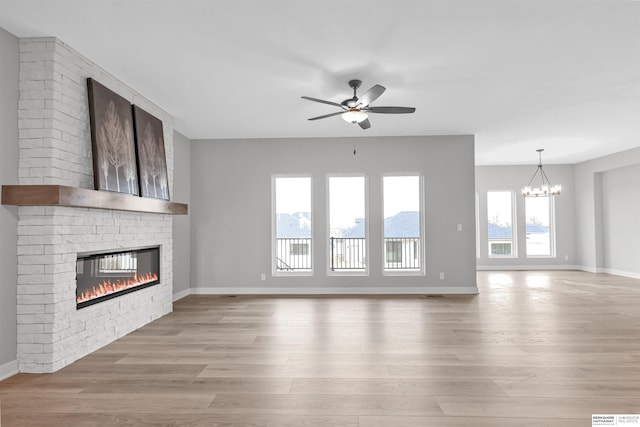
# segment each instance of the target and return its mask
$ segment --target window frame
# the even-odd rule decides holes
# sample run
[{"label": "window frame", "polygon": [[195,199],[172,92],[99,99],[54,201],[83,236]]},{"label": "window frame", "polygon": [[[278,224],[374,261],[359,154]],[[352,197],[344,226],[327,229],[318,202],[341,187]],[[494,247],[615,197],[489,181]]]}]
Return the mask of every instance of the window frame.
[{"label": "window frame", "polygon": [[[556,243],[555,232],[556,228],[555,219],[555,196],[547,196],[549,203],[549,243],[550,255],[529,255],[527,248],[526,240],[525,243],[525,254],[526,258],[531,259],[553,259],[557,258],[556,247]],[[526,234],[527,219],[526,199],[525,197],[524,207],[525,235],[525,240],[527,233]]]},{"label": "window frame", "polygon": [[[325,231],[326,245],[325,255],[326,259],[326,272],[327,276],[369,276],[371,267],[370,240],[369,225],[370,221],[369,202],[369,179],[366,173],[327,173],[325,185],[326,229]],[[365,235],[364,239],[365,263],[365,269],[361,270],[331,270],[331,246],[330,242],[331,232],[331,178],[350,178],[348,177],[363,178],[364,182],[363,190],[364,194],[364,215],[365,219],[364,230]]]},{"label": "window frame", "polygon": [[[487,251],[488,249],[487,257],[491,259],[509,259],[518,258],[518,247],[517,242],[518,242],[516,201],[515,192],[510,189],[491,189],[486,191],[485,195],[486,205],[486,216],[487,232],[486,236],[487,240]],[[511,240],[511,245],[512,251],[511,255],[492,255],[491,246],[492,241],[489,236],[488,228],[490,215],[489,210],[489,193],[493,192],[510,193],[511,217],[511,231],[512,235]],[[497,244],[501,242],[493,242]]]},{"label": "window frame", "polygon": [[[315,231],[314,198],[314,194],[313,190],[314,186],[313,176],[309,173],[296,173],[294,174],[272,174],[271,178],[271,272],[272,276],[314,276],[315,272],[314,252]],[[277,219],[276,204],[277,199],[276,186],[276,180],[279,178],[309,178],[310,215],[311,223],[310,231],[309,254],[311,268],[295,271],[278,269],[277,263],[278,257]]]},{"label": "window frame", "polygon": [[[380,189],[381,199],[380,197],[381,234],[382,240],[381,249],[381,268],[383,276],[422,276],[426,275],[426,251],[425,228],[425,196],[424,175],[420,172],[410,172],[386,172],[381,174]],[[419,254],[418,261],[420,264],[420,269],[410,270],[389,269],[385,268],[386,262],[386,247],[384,231],[384,215],[385,217],[384,204],[385,199],[384,190],[384,181],[385,177],[418,177],[419,207],[419,218],[420,236],[417,240],[419,245]]]},{"label": "window frame", "polygon": [[481,257],[481,251],[480,228],[480,209],[479,194],[477,190],[475,193],[475,221],[476,253],[476,258],[478,261]]}]

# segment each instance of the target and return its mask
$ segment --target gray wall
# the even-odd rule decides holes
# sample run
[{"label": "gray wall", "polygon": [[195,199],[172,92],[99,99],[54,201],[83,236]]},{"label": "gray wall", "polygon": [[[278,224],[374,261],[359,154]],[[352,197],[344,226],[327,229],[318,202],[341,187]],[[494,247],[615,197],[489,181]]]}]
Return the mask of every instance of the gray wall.
[{"label": "gray wall", "polygon": [[[190,259],[190,255],[191,215],[177,215],[173,217],[173,291],[174,299],[178,299],[187,294],[191,286]],[[173,185],[173,192],[171,199],[178,202],[190,204],[191,184],[191,153],[190,142],[186,137],[179,133],[174,131],[174,162]]]},{"label": "gray wall", "polygon": [[[605,250],[603,219],[603,214],[609,209],[604,206],[603,193],[603,173],[617,169],[640,164],[640,148],[636,148],[574,165],[574,180],[576,187],[576,233],[576,249],[577,261],[581,268],[587,271],[602,272],[606,271],[604,248]],[[637,193],[640,192],[640,182],[630,181],[630,191]],[[609,235],[607,239],[619,239],[619,236]],[[638,274],[638,267],[631,272]],[[635,239],[640,239],[636,234]]]},{"label": "gray wall", "polygon": [[[0,184],[18,184],[18,142],[17,119],[19,79],[19,46],[17,38],[0,28],[0,171]],[[17,207],[0,205],[0,380],[3,375],[3,364],[6,369],[11,369],[6,365],[16,361],[17,342],[16,328],[17,252]]]},{"label": "gray wall", "polygon": [[[555,235],[556,257],[552,258],[527,258],[525,248],[526,243],[524,198],[521,194],[521,188],[528,183],[536,169],[536,164],[522,166],[476,166],[476,188],[478,196],[479,241],[480,256],[477,263],[479,269],[503,268],[571,268],[576,265],[575,232],[575,205],[574,201],[575,191],[573,165],[543,165],[544,170],[553,184],[562,184],[562,193],[554,198],[555,212]],[[517,257],[511,258],[488,258],[487,206],[486,199],[487,190],[511,190],[515,199],[515,213]]]},{"label": "gray wall", "polygon": [[[191,255],[194,292],[219,292],[223,289],[232,292],[242,292],[242,288],[268,292],[275,289],[296,292],[349,289],[356,292],[372,288],[387,292],[402,288],[463,288],[475,290],[474,149],[472,136],[439,136],[435,137],[408,137],[297,139],[211,140],[192,141]],[[392,277],[382,275],[381,191],[382,173],[415,172],[424,174],[426,217],[425,222],[426,248],[426,276]],[[326,176],[331,173],[359,173],[367,175],[369,193],[370,277],[328,276],[326,262],[327,239],[322,238],[326,233]],[[313,196],[315,273],[312,277],[284,277],[271,275],[271,175],[301,173],[312,175]],[[445,272],[445,279],[440,281],[439,272]],[[261,273],[266,273],[267,279],[260,281]],[[462,224],[462,231],[457,231],[457,224]],[[354,144],[358,154],[353,154]]]},{"label": "gray wall", "polygon": [[602,226],[603,248],[603,260],[604,268],[613,273],[633,274],[640,275],[640,165],[634,165],[602,172]]}]

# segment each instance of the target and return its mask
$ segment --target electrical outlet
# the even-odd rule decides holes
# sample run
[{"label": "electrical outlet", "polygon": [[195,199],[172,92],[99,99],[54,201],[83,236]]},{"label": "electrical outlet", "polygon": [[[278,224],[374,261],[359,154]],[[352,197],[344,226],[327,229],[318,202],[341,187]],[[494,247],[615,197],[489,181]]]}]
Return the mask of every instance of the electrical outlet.
[{"label": "electrical outlet", "polygon": [[565,261],[568,261],[569,259],[569,255],[565,255],[564,257]]},{"label": "electrical outlet", "polygon": [[264,281],[266,280],[266,273],[261,273],[261,280]]},{"label": "electrical outlet", "polygon": [[457,231],[462,231],[462,224],[457,224]]},{"label": "electrical outlet", "polygon": [[445,277],[444,272],[440,272],[440,280],[444,280]]}]

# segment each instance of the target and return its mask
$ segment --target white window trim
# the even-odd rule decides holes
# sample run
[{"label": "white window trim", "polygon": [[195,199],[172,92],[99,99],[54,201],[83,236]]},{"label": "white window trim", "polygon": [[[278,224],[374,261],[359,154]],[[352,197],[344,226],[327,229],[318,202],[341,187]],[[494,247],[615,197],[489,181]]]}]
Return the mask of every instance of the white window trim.
[{"label": "white window trim", "polygon": [[488,252],[487,257],[491,259],[511,259],[518,258],[518,249],[517,240],[518,242],[517,223],[516,198],[513,190],[509,189],[491,189],[486,191],[485,195],[486,203],[486,211],[487,219],[486,217],[487,227],[489,222],[488,201],[488,192],[507,192],[511,193],[511,218],[512,236],[511,240],[512,248],[512,255],[491,255],[491,242],[487,233],[486,237],[487,239],[487,248]]},{"label": "white window trim", "polygon": [[[419,172],[398,172],[396,173],[383,173],[381,176],[381,204],[380,209],[382,221],[381,227],[382,245],[381,260],[380,264],[382,268],[382,276],[426,276],[426,258],[425,254],[426,250],[425,233],[425,198],[424,175]],[[407,271],[389,270],[385,269],[386,247],[384,240],[384,177],[394,177],[395,176],[418,176],[419,182],[419,208],[420,210],[419,215],[420,237],[419,241],[420,247],[420,270],[416,271]]]},{"label": "white window trim", "polygon": [[476,259],[480,259],[481,255],[480,231],[480,209],[479,198],[479,194],[476,190],[475,195],[475,223],[476,233],[475,231],[476,239]]},{"label": "white window trim", "polygon": [[[313,178],[311,174],[271,174],[271,238],[272,242],[271,247],[271,274],[273,277],[292,276],[314,276],[315,263],[314,261],[315,255],[315,220],[313,200]],[[304,271],[283,271],[277,269],[277,261],[276,212],[276,178],[310,178],[310,198],[311,232],[311,243],[310,247],[311,257],[311,269]]]},{"label": "white window trim", "polygon": [[[326,201],[326,227],[325,238],[327,243],[325,251],[326,263],[326,272],[327,276],[370,276],[370,248],[369,239],[370,241],[369,226],[370,221],[369,214],[369,180],[367,174],[363,173],[331,173],[326,175],[325,195]],[[331,191],[330,184],[330,179],[334,177],[360,177],[364,178],[364,193],[365,227],[365,252],[367,259],[365,270],[351,271],[346,270],[334,271],[331,270],[331,260],[329,239],[330,237],[330,223],[331,219],[330,212],[330,195]]]},{"label": "white window trim", "polygon": [[[531,259],[553,259],[557,258],[556,249],[556,239],[555,232],[556,228],[555,223],[555,196],[549,196],[549,223],[550,255],[532,255],[526,254],[526,258]],[[525,205],[525,236],[526,234],[526,203]],[[526,244],[525,246],[525,253],[526,251]]]}]

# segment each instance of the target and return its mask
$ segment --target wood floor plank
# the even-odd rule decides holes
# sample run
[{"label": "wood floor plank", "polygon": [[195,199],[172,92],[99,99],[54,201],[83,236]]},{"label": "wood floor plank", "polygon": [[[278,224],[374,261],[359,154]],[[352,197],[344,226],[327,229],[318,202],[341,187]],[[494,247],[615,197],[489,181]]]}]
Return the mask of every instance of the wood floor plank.
[{"label": "wood floor plank", "polygon": [[585,427],[585,421],[582,419],[544,419],[540,418],[536,419],[516,418],[446,417],[417,417],[395,416],[361,416],[359,419],[359,427],[427,427],[431,426],[444,427],[541,427]]},{"label": "wood floor plank", "polygon": [[[107,394],[97,394],[79,393],[70,398],[68,394],[62,395],[51,395],[47,393],[14,393],[8,396],[3,396],[2,403],[2,413],[9,415],[13,414],[38,412],[51,413],[105,413],[109,414],[126,413],[154,413],[161,412],[186,413],[206,413],[215,395],[202,394],[197,396],[190,396],[154,394],[152,390],[143,395],[123,393]],[[43,401],[47,401],[47,405],[42,405]]]},{"label": "wood floor plank", "polygon": [[[384,364],[423,365],[438,366],[452,366],[464,364],[456,354],[432,354],[428,355],[424,354],[376,353],[361,353],[327,353],[323,355],[326,360],[339,365],[348,364],[359,364],[363,363]],[[314,355],[307,353],[290,353],[288,360],[291,363],[306,363],[313,362]]]},{"label": "wood floor plank", "polygon": [[248,364],[285,364],[291,359],[287,354],[281,353],[263,353],[257,352],[253,353],[231,352],[182,352],[160,353],[141,352],[122,357],[115,363],[120,364],[176,364],[180,365],[197,364],[203,364],[208,365],[220,363],[223,364],[231,363]]},{"label": "wood floor plank", "polygon": [[68,375],[76,377],[81,376],[92,378],[96,377],[119,378],[143,377],[148,378],[173,378],[194,377],[201,373],[208,366],[204,364],[151,364],[143,365],[137,364],[129,365],[116,363],[108,364],[94,364],[87,362],[79,364],[73,364],[64,368],[59,372],[63,375]]},{"label": "wood floor plank", "polygon": [[635,414],[640,413],[640,401],[636,399],[618,398],[565,398],[561,399],[553,398],[477,396],[465,397],[455,396],[457,397],[436,397],[437,401],[440,407],[446,415],[476,417],[542,418],[561,418],[590,419],[592,414]]},{"label": "wood floor plank", "polygon": [[476,396],[481,395],[506,396],[506,392],[493,381],[461,381],[443,380],[437,381],[414,379],[303,379],[297,378],[292,381],[291,394],[332,394],[355,395],[403,395],[426,396]]},{"label": "wood floor plank", "polygon": [[319,359],[317,363],[293,363],[269,365],[263,364],[223,364],[219,363],[206,366],[198,376],[201,378],[222,377],[277,378],[343,378],[347,377],[358,378],[382,378],[387,377],[387,372],[385,366],[381,364],[370,364],[366,363],[354,364],[343,364],[343,365],[331,363]]},{"label": "wood floor plank", "polygon": [[291,394],[282,395],[248,394],[217,394],[209,408],[219,413],[254,414],[301,414],[324,415],[357,415],[368,414],[413,415],[444,415],[434,398],[422,396],[362,395],[313,395]]},{"label": "wood floor plank", "polygon": [[632,353],[621,353],[617,354],[597,353],[584,354],[558,353],[553,353],[505,354],[497,356],[479,355],[458,355],[460,364],[474,366],[490,366],[498,363],[502,366],[527,366],[531,367],[540,366],[551,366],[558,367],[562,366],[571,367],[586,367],[601,366],[605,360],[608,365],[619,367],[636,367],[640,366],[640,355]]},{"label": "wood floor plank", "polygon": [[154,414],[100,414],[79,414],[71,413],[49,414],[41,414],[35,413],[3,416],[3,425],[14,426],[43,427],[126,427],[155,426],[188,427],[359,427],[358,417],[352,416],[319,416],[297,415],[258,415],[194,414],[180,414],[165,412]]},{"label": "wood floor plank", "polygon": [[[537,379],[541,380],[588,381],[594,379],[593,377],[608,378],[608,373],[624,377],[624,372],[615,368],[598,369],[594,368],[559,367],[502,366],[497,364],[493,366],[430,366],[408,365],[387,365],[389,377],[396,378],[446,379],[505,380],[518,380]],[[627,368],[635,371],[635,368]]]},{"label": "wood floor plank", "polygon": [[150,379],[131,378],[127,379],[98,379],[94,381],[79,392],[97,394],[116,394],[125,390],[130,394],[138,394],[143,396],[151,391],[155,394],[176,394],[181,396],[190,395],[212,395],[220,393],[250,393],[273,394],[286,394],[290,391],[292,381],[287,379],[262,379],[240,378],[225,378],[185,379],[181,380],[173,379]]},{"label": "wood floor plank", "polygon": [[495,382],[508,396],[519,397],[540,397],[573,398],[585,397],[594,398],[605,396],[609,398],[619,397],[632,399],[640,397],[640,381],[607,381],[579,382],[537,381],[508,381],[496,380]]},{"label": "wood floor plank", "polygon": [[173,312],[54,373],[44,375],[20,374],[0,382],[0,419],[2,427],[140,426],[144,425],[269,427],[284,426],[410,427],[414,426],[571,427],[590,425],[591,413],[640,413],[640,280],[574,271],[478,272],[479,295],[430,298],[422,296],[235,296],[191,295],[175,302]]}]

